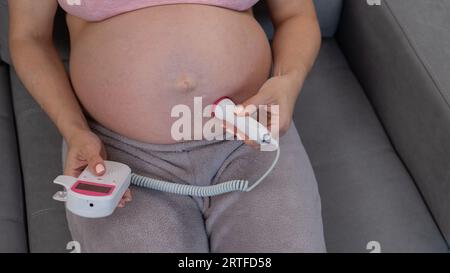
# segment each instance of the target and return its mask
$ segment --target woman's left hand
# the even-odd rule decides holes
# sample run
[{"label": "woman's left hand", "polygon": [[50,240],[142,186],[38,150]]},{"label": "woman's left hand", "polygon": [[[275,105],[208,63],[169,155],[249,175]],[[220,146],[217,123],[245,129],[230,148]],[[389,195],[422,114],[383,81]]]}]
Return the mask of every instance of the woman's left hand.
[{"label": "woman's left hand", "polygon": [[291,125],[295,105],[301,84],[298,83],[298,78],[288,73],[287,75],[275,76],[267,80],[260,89],[257,94],[236,107],[236,115],[240,116],[253,115],[257,111],[260,106],[267,106],[267,114],[268,124],[265,125],[270,129],[279,130],[279,136],[285,135]]}]

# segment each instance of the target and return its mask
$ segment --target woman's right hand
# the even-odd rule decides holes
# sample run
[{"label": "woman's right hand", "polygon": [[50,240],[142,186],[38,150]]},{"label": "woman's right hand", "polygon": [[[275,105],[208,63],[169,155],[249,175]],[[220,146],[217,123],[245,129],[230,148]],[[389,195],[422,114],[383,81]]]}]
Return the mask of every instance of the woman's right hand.
[{"label": "woman's right hand", "polygon": [[71,135],[70,138],[66,139],[67,143],[67,151],[64,169],[64,174],[69,176],[78,177],[85,168],[88,167],[92,174],[99,176],[103,175],[106,172],[104,160],[106,159],[106,152],[102,142],[96,134],[89,130],[79,130]]},{"label": "woman's right hand", "polygon": [[[99,137],[89,130],[80,130],[71,135],[67,142],[68,147],[64,170],[64,174],[69,176],[78,177],[87,166],[92,173],[98,176],[102,175],[106,172],[104,161],[107,155],[104,146]],[[124,207],[126,202],[132,201],[132,197],[130,189],[128,189],[120,201],[117,207]]]}]

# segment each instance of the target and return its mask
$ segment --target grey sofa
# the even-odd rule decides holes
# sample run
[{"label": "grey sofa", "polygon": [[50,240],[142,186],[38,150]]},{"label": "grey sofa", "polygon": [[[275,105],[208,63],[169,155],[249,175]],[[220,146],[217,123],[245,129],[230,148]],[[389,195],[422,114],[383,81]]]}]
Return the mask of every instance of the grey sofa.
[{"label": "grey sofa", "polygon": [[[295,121],[316,173],[322,200],[325,236],[328,252],[369,252],[366,247],[370,241],[378,242],[382,252],[448,252],[450,239],[450,46],[450,0],[381,0],[381,6],[370,6],[366,0],[316,0],[324,38],[320,55],[302,91],[295,113]],[[7,19],[6,0],[0,0],[0,49],[2,61],[0,65],[0,163],[3,169],[0,178],[0,252],[67,252],[66,245],[70,240],[62,204],[52,200],[51,196],[58,189],[51,181],[61,172],[61,136],[24,88],[11,65],[7,45]],[[55,41],[64,61],[68,60],[67,34],[61,11],[56,20]],[[270,37],[273,31],[262,2],[256,9],[256,14]]]}]

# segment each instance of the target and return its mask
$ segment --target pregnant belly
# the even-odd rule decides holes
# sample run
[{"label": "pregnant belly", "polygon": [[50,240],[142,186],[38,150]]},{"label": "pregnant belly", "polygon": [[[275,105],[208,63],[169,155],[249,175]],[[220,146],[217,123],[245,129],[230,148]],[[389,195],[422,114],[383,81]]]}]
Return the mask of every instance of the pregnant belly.
[{"label": "pregnant belly", "polygon": [[171,5],[147,8],[120,15],[98,23],[87,23],[77,28],[76,19],[69,19],[72,43],[70,68],[73,87],[81,103],[90,116],[105,126],[125,136],[145,142],[165,144],[177,142],[172,137],[171,132],[172,124],[178,119],[171,117],[172,108],[177,105],[186,105],[194,111],[194,97],[202,97],[203,106],[213,103],[218,97],[229,96],[239,103],[255,94],[268,77],[271,64],[271,50],[265,35],[260,26],[249,13],[242,13],[215,7],[199,5]]}]

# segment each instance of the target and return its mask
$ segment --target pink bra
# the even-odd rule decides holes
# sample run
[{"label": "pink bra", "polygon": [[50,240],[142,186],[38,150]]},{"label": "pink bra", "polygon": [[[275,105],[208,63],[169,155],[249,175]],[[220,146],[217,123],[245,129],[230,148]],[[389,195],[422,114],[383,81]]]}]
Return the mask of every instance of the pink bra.
[{"label": "pink bra", "polygon": [[87,21],[99,21],[124,13],[135,10],[152,6],[175,4],[180,4],[184,3],[189,4],[199,4],[216,6],[230,9],[238,11],[243,11],[250,8],[260,0],[58,0],[61,7],[68,13],[81,18]]}]

